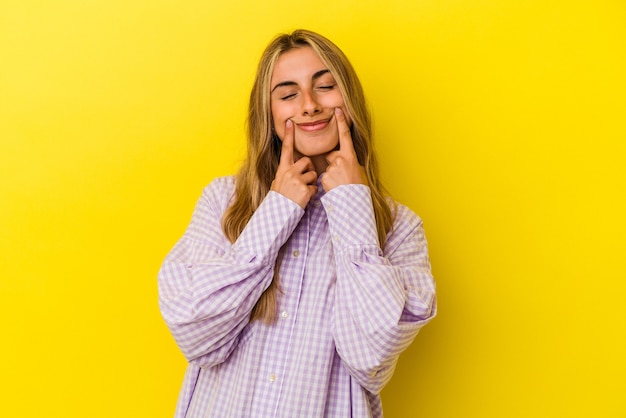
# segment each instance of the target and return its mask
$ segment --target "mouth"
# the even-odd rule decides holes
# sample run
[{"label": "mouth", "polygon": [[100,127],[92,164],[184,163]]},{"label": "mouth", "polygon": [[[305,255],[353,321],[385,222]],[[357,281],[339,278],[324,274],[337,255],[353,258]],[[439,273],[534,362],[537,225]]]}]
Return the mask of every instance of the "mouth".
[{"label": "mouth", "polygon": [[313,132],[321,130],[325,128],[326,128],[332,119],[332,115],[330,118],[321,120],[303,123],[296,123],[297,126],[302,130],[308,132]]}]

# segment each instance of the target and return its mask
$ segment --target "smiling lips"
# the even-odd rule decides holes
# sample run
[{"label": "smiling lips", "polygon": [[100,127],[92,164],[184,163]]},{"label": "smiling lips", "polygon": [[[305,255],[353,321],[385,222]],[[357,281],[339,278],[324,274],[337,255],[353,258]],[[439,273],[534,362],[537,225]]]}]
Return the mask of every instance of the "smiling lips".
[{"label": "smiling lips", "polygon": [[321,130],[325,128],[329,123],[332,118],[331,116],[331,118],[312,122],[302,123],[297,123],[296,125],[302,130],[308,132],[313,132]]}]

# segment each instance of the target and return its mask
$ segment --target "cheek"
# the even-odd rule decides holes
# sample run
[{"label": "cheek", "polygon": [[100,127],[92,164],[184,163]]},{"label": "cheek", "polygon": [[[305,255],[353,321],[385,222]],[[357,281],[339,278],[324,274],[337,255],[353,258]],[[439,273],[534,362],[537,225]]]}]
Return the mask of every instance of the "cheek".
[{"label": "cheek", "polygon": [[338,107],[345,108],[345,103],[342,95],[338,89],[333,90],[333,94],[328,96],[328,107],[333,107],[331,108]]},{"label": "cheek", "polygon": [[284,125],[286,120],[281,114],[280,107],[272,105],[271,108],[271,114],[273,126],[274,130],[278,136],[282,139],[284,135],[285,126]]},{"label": "cheek", "polygon": [[271,115],[275,130],[278,132],[284,132],[285,128],[285,124],[288,119],[293,118],[296,113],[296,110],[292,104],[287,102],[276,101],[272,101],[270,105]]}]

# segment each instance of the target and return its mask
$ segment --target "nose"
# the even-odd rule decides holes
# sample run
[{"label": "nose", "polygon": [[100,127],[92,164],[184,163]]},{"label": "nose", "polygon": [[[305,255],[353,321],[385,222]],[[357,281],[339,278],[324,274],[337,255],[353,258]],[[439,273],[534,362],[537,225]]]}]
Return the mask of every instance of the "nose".
[{"label": "nose", "polygon": [[320,113],[322,109],[315,96],[312,92],[304,92],[303,95],[302,111],[303,115],[311,116]]}]

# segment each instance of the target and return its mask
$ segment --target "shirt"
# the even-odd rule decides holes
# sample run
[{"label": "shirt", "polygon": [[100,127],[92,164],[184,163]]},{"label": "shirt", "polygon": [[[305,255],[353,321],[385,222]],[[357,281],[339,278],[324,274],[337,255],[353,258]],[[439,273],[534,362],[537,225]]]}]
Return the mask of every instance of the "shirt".
[{"label": "shirt", "polygon": [[[394,223],[382,250],[379,245],[369,186],[362,185],[341,185],[325,193],[318,179],[318,192],[304,209],[279,193],[270,190],[233,244],[225,237],[221,226],[222,216],[232,200],[235,185],[233,177],[221,177],[205,188],[184,235],[167,256],[159,272],[159,303],[163,317],[181,350],[189,362],[177,406],[176,417],[238,417],[288,418],[301,417],[383,417],[379,393],[392,376],[398,357],[436,312],[435,289],[421,220],[406,207],[398,204]],[[278,320],[271,324],[250,320],[250,312],[273,278],[276,264],[281,289],[277,304]]]}]

